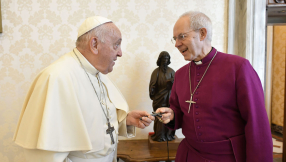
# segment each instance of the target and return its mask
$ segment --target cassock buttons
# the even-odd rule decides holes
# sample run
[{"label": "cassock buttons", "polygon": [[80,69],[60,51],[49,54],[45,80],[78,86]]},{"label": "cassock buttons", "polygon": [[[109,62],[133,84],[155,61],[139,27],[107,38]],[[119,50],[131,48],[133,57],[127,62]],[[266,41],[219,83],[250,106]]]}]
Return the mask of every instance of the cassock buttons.
[{"label": "cassock buttons", "polygon": [[196,119],[196,122],[199,122],[199,119]]},{"label": "cassock buttons", "polygon": [[201,134],[203,133],[198,133],[199,136],[203,135]]},{"label": "cassock buttons", "polygon": [[198,113],[200,112],[195,112],[196,115],[200,114]]},{"label": "cassock buttons", "polygon": [[195,105],[195,108],[199,108],[199,106],[197,105]]},{"label": "cassock buttons", "polygon": [[195,92],[196,96],[198,93],[199,92]]},{"label": "cassock buttons", "polygon": [[196,99],[195,97],[195,101],[198,101],[197,97]]},{"label": "cassock buttons", "polygon": [[198,126],[196,127],[199,129],[202,127]]},{"label": "cassock buttons", "polygon": [[199,79],[197,79],[197,82],[199,82]]},{"label": "cassock buttons", "polygon": [[201,75],[199,74],[201,73],[197,73],[197,76]]}]

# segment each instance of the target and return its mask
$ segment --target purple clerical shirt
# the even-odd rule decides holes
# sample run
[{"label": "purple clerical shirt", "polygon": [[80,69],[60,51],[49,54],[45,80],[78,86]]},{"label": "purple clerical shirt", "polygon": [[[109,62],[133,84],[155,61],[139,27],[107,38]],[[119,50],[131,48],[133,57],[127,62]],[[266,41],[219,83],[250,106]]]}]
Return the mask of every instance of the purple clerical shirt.
[{"label": "purple clerical shirt", "polygon": [[[260,80],[257,74],[249,62],[249,61],[241,57],[220,52],[213,48],[211,52],[203,59],[201,65],[197,65],[193,62],[191,62],[181,68],[176,72],[170,100],[170,108],[175,112],[175,124],[174,129],[182,128],[182,131],[185,136],[178,149],[176,157],[176,161],[181,162],[214,162],[273,162],[273,157],[272,152],[273,148],[272,139],[268,120],[264,104],[264,95]],[[189,104],[185,101],[190,100],[190,91],[189,72],[190,72],[193,99],[196,103],[191,105],[189,114],[188,112]],[[203,78],[202,77],[211,60],[214,56],[214,58]],[[203,79],[195,92],[194,91],[201,79]]]}]

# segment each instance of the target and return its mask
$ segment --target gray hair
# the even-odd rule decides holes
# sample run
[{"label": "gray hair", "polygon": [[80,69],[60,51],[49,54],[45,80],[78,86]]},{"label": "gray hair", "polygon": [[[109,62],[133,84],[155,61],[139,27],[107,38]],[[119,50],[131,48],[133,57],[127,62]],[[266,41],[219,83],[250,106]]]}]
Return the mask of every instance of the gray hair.
[{"label": "gray hair", "polygon": [[77,38],[76,43],[76,47],[85,48],[86,48],[87,43],[90,39],[90,38],[95,36],[95,37],[99,38],[97,39],[103,43],[105,42],[105,36],[109,34],[113,33],[113,29],[112,29],[109,24],[108,26],[109,23],[104,23],[106,24],[103,24],[99,26],[94,28],[81,36]]},{"label": "gray hair", "polygon": [[209,17],[204,14],[204,13],[197,11],[190,11],[181,15],[180,18],[185,16],[189,17],[190,23],[190,28],[194,30],[200,29],[202,28],[206,28],[207,32],[207,37],[206,37],[211,43],[212,37],[212,23]]}]

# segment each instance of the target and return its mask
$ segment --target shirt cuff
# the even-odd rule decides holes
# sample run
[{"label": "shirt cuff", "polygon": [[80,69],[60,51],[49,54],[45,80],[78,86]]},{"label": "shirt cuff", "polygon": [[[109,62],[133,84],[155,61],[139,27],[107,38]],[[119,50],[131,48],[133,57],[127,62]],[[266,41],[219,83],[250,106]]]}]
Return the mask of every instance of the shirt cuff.
[{"label": "shirt cuff", "polygon": [[118,132],[119,134],[117,135],[122,136],[129,138],[135,137],[136,133],[136,131],[135,126],[127,125],[126,124],[126,118],[120,122],[119,123],[119,128]]},{"label": "shirt cuff", "polygon": [[136,131],[135,126],[127,125],[126,124],[127,130],[127,137],[130,138],[135,137]]}]

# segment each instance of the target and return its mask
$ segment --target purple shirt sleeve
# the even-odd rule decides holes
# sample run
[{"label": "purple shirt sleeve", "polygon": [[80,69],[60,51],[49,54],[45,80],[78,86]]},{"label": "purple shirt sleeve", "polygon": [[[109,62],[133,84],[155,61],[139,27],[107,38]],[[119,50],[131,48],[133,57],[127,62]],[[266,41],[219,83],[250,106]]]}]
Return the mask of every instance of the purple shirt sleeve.
[{"label": "purple shirt sleeve", "polygon": [[[170,101],[170,107],[174,112],[174,122],[172,122],[172,123],[168,125],[169,124],[165,125],[170,129],[174,130],[182,128],[181,123],[182,125],[183,113],[180,109],[180,106],[177,94],[176,95],[176,90],[175,86],[177,85],[176,82],[176,77],[175,77],[171,93],[169,103]],[[175,127],[172,127],[173,126]]]},{"label": "purple shirt sleeve", "polygon": [[237,101],[238,107],[242,117],[246,123],[245,127],[246,147],[246,162],[259,162],[263,161],[272,162],[273,160],[273,154],[272,156],[273,149],[272,138],[269,124],[268,119],[265,108],[264,101],[264,95],[261,83],[257,74],[253,68],[247,60],[241,66],[237,74],[236,81]]}]

